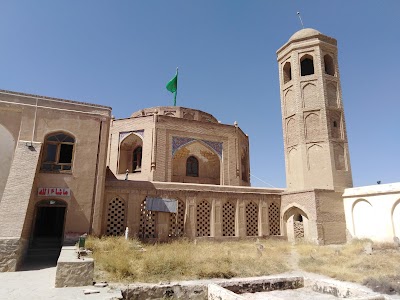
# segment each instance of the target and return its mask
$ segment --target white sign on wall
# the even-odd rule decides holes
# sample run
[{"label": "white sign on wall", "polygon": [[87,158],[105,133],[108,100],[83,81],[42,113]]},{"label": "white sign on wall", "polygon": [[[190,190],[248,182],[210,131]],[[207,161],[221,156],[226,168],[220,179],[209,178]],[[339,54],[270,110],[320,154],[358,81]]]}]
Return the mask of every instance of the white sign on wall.
[{"label": "white sign on wall", "polygon": [[57,187],[51,188],[45,188],[41,187],[43,188],[38,188],[38,195],[41,196],[46,196],[65,197],[69,197],[70,195],[70,188],[55,188]]}]

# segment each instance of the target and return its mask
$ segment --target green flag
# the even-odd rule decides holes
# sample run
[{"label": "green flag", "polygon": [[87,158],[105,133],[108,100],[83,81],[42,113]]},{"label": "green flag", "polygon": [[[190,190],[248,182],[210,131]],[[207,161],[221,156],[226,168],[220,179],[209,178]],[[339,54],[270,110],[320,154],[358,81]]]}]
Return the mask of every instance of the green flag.
[{"label": "green flag", "polygon": [[178,79],[178,69],[177,67],[176,75],[168,82],[166,86],[167,90],[171,92],[171,93],[175,93],[174,98],[174,106],[176,106],[176,97],[177,93]]}]

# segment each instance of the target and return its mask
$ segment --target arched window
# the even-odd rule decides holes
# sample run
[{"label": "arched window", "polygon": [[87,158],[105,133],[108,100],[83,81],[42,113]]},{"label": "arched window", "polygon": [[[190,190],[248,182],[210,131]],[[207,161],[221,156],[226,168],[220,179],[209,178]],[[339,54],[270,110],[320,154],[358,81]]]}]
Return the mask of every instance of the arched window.
[{"label": "arched window", "polygon": [[198,177],[199,176],[199,172],[198,167],[199,166],[198,159],[193,156],[191,156],[187,159],[186,166],[186,176]]},{"label": "arched window", "polygon": [[133,156],[132,163],[133,163],[132,168],[132,172],[139,172],[141,171],[142,157],[142,148],[143,147],[139,146],[138,147],[137,146],[133,152]]},{"label": "arched window", "polygon": [[74,148],[75,139],[72,137],[64,133],[56,133],[48,136],[45,141],[44,151],[42,160],[41,169],[42,171],[57,172],[70,172],[72,169],[73,154]]},{"label": "arched window", "polygon": [[312,56],[308,55],[306,55],[302,57],[301,62],[301,76],[305,76],[314,74],[314,69],[313,60]]},{"label": "arched window", "polygon": [[335,76],[335,70],[333,60],[331,56],[327,54],[324,57],[325,73],[329,75]]},{"label": "arched window", "polygon": [[292,78],[291,70],[291,66],[290,62],[286,62],[283,68],[283,75],[284,83],[285,83],[289,82]]}]

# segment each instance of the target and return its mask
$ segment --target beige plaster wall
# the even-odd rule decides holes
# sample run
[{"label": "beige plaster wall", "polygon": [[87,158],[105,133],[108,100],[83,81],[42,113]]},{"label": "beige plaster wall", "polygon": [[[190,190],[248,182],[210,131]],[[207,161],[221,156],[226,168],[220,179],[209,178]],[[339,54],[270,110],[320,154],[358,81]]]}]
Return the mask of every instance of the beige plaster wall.
[{"label": "beige plaster wall", "polygon": [[[72,163],[72,172],[55,173],[41,172],[40,168],[43,151],[36,151],[38,162],[31,166],[20,158],[11,160],[11,164],[23,174],[29,174],[33,172],[34,180],[27,188],[30,196],[27,196],[25,208],[16,206],[22,214],[20,219],[16,219],[10,214],[3,215],[2,224],[9,222],[13,223],[15,228],[23,228],[22,233],[15,232],[14,236],[29,239],[34,221],[36,203],[45,199],[56,199],[66,201],[67,207],[65,230],[65,234],[90,232],[94,214],[96,201],[101,201],[104,190],[106,153],[108,144],[106,140],[109,132],[110,108],[96,105],[60,99],[4,91],[0,91],[0,115],[10,128],[13,135],[22,146],[21,150],[33,139],[34,143],[45,147],[45,139],[48,134],[59,132],[63,132],[73,136],[75,140]],[[70,188],[71,193],[70,197],[50,197],[38,196],[39,187],[59,187]],[[14,203],[19,203],[18,195],[8,195],[8,199]],[[6,187],[18,184],[18,178],[8,180]],[[4,232],[0,236],[11,236]]]},{"label": "beige plaster wall", "polygon": [[384,184],[345,189],[343,196],[344,206],[346,221],[346,226],[348,233],[348,238],[368,238],[378,242],[392,242],[395,236],[400,237],[400,183],[393,183],[389,184]]}]

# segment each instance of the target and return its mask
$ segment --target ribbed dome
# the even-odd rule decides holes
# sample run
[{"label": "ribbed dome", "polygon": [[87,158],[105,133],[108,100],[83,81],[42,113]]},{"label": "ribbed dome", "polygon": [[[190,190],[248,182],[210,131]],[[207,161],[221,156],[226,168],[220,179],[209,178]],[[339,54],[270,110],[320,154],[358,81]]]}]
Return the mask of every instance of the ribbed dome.
[{"label": "ribbed dome", "polygon": [[310,28],[304,28],[306,29],[302,29],[293,34],[290,38],[289,41],[291,41],[308,38],[311,37],[316,36],[321,34],[322,33],[314,29]]}]

